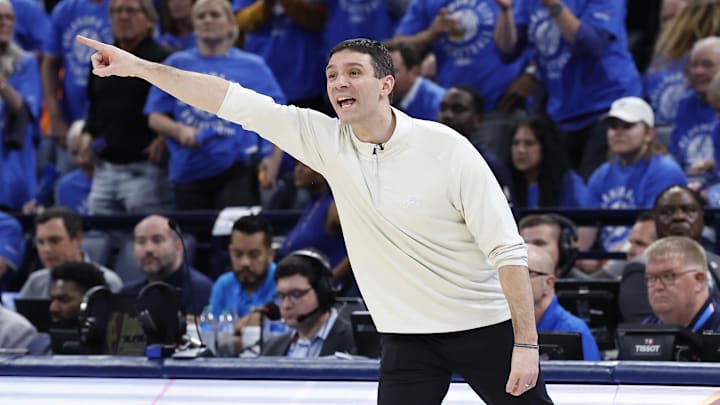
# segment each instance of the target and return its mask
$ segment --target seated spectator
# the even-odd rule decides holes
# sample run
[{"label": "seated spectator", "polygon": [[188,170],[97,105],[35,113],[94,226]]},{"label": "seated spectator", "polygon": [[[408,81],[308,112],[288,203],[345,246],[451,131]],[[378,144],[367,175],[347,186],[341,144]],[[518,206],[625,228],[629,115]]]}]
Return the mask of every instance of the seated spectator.
[{"label": "seated spectator", "polygon": [[[150,128],[159,133],[166,135],[165,142],[170,153],[169,174],[173,188],[175,208],[179,210],[222,209],[228,206],[251,206],[260,204],[257,164],[260,158],[271,153],[273,147],[271,143],[238,125],[214,116],[180,101],[156,87],[152,87],[144,107]],[[198,0],[192,7],[192,17],[197,44],[191,49],[174,53],[163,64],[186,70],[222,76],[247,88],[272,97],[277,103],[285,103],[285,97],[269,67],[257,56],[233,47],[238,30],[229,2],[225,0]]]},{"label": "seated spectator", "polygon": [[393,89],[393,105],[410,116],[421,119],[435,121],[438,115],[441,99],[446,89],[431,81],[420,76],[420,58],[412,47],[406,43],[399,41],[386,41],[384,44],[388,50],[393,62],[395,73],[395,85]]},{"label": "seated spectator", "polygon": [[196,39],[193,28],[191,12],[194,0],[160,0],[158,9],[160,32],[158,36],[158,42],[171,50],[176,51],[188,49],[196,46]]},{"label": "seated spectator", "polygon": [[643,253],[648,246],[657,239],[654,217],[652,212],[642,212],[636,219],[630,230],[627,242],[623,248],[626,252],[626,260],[611,260],[604,267],[604,271],[613,277],[619,278],[623,276],[625,267],[634,261],[644,263]]},{"label": "seated spectator", "polygon": [[555,265],[554,273],[555,278],[589,278],[590,276],[573,267],[577,253],[577,231],[574,224],[568,218],[553,214],[537,215],[533,214],[523,217],[518,223],[519,233],[527,245],[534,245],[546,251]]},{"label": "seated spectator", "polygon": [[701,175],[715,167],[714,153],[714,143],[720,141],[712,137],[712,131],[716,118],[716,113],[708,102],[708,90],[712,80],[720,71],[720,37],[714,36],[700,39],[694,43],[690,56],[690,62],[687,69],[691,90],[680,101],[672,132],[669,150],[683,169],[690,175]]},{"label": "seated spectator", "polygon": [[530,275],[533,297],[536,323],[538,332],[555,331],[579,332],[582,336],[583,358],[591,361],[601,360],[600,352],[593,336],[587,324],[563,308],[559,303],[555,293],[555,279],[554,271],[556,266],[549,254],[541,248],[533,245],[528,245],[528,268]]},{"label": "seated spectator", "polygon": [[73,123],[68,131],[67,140],[67,149],[71,159],[76,168],[62,177],[57,184],[55,199],[56,204],[68,207],[78,214],[83,215],[89,214],[88,203],[88,198],[92,184],[92,178],[96,161],[87,144],[88,139],[81,136],[82,127],[85,123],[81,120]]},{"label": "seated spectator", "polygon": [[475,141],[473,136],[479,131],[484,115],[484,101],[481,95],[475,89],[465,86],[453,86],[448,89],[443,96],[440,105],[440,109],[437,120],[453,129],[466,138],[470,140],[483,157],[501,186],[507,198],[511,198],[509,191],[509,176],[507,169],[497,157],[480,143]]},{"label": "seated spectator", "polygon": [[654,314],[644,320],[644,324],[669,324],[686,326],[692,333],[701,334],[705,331],[720,332],[720,304],[710,295],[708,285],[709,276],[704,250],[701,245],[687,237],[670,236],[656,241],[646,250],[647,266],[645,278],[648,290],[648,298]]},{"label": "seated spectator", "polygon": [[18,349],[25,350],[29,348],[33,341],[38,336],[36,328],[26,319],[15,312],[9,310],[0,305],[0,349]]},{"label": "seated spectator", "polygon": [[339,284],[343,291],[347,291],[353,284],[352,275],[335,202],[327,182],[321,175],[302,163],[297,161],[295,169],[295,187],[309,190],[311,198],[310,202],[292,229],[287,235],[278,253],[278,258],[282,259],[291,252],[301,249],[311,247],[317,249],[329,257],[334,283]]},{"label": "seated spectator", "polygon": [[528,119],[519,124],[513,134],[510,155],[506,165],[509,169],[511,178],[511,193],[514,206],[521,208],[556,207],[582,207],[587,196],[587,188],[581,177],[571,169],[568,163],[562,146],[561,133],[554,123],[548,117]]},{"label": "seated spectator", "polygon": [[199,315],[208,301],[213,282],[204,274],[193,268],[191,264],[184,262],[184,246],[177,232],[170,228],[168,218],[157,215],[151,215],[142,219],[136,226],[134,232],[134,257],[145,278],[128,283],[121,292],[125,294],[137,295],[145,286],[151,282],[161,281],[181,289],[182,299],[182,309],[185,314],[192,315]]},{"label": "seated spectator", "polygon": [[[209,301],[215,316],[219,316],[225,309],[237,316],[243,319],[255,309],[260,308],[272,301],[275,290],[275,283],[273,279],[275,271],[275,252],[272,247],[273,229],[268,219],[262,216],[250,215],[239,218],[233,225],[228,249],[232,270],[218,277],[213,286]],[[238,330],[243,326],[260,324],[259,316],[255,318],[244,320]]]},{"label": "seated spectator", "polygon": [[279,262],[275,276],[281,317],[294,331],[273,338],[265,344],[262,353],[266,356],[285,356],[291,358],[310,358],[324,356],[332,356],[335,352],[355,353],[356,349],[351,326],[347,320],[339,318],[337,310],[333,308],[335,297],[332,287],[332,278],[327,258],[314,249],[304,249],[292,253]]},{"label": "seated spectator", "polygon": [[[22,264],[25,250],[25,245],[22,227],[16,218],[0,211],[0,281],[5,280],[5,275],[18,270]],[[0,291],[4,290],[2,289],[4,282],[0,284]]]},{"label": "seated spectator", "polygon": [[[650,208],[659,192],[672,185],[684,185],[688,183],[682,170],[672,158],[664,155],[664,148],[655,141],[654,115],[649,105],[642,99],[635,97],[628,97],[615,100],[606,118],[608,127],[607,141],[613,156],[593,173],[588,183],[588,197],[585,208],[598,209],[617,209]],[[600,236],[600,245],[607,251],[619,251],[627,239],[629,227],[620,227],[603,227]],[[588,250],[594,244],[597,234],[596,229],[590,228],[580,235],[580,250]],[[597,269],[587,268],[591,272]]]},{"label": "seated spectator", "polygon": [[1,0],[0,5],[0,14],[5,22],[0,34],[0,57],[2,61],[0,69],[0,139],[0,200],[0,208],[5,207],[19,212],[25,203],[36,197],[38,186],[36,176],[36,146],[39,134],[38,122],[42,105],[42,93],[40,83],[40,73],[36,56],[29,52],[22,50],[15,42],[13,38],[16,14],[10,0]]},{"label": "seated spectator", "polygon": [[[82,219],[67,207],[50,207],[35,217],[35,241],[39,258],[45,268],[32,272],[22,287],[19,294],[20,298],[49,298],[51,285],[50,271],[54,268],[68,262],[90,262],[90,258],[82,252]],[[122,282],[114,271],[97,264],[98,268],[102,271],[107,284],[113,293],[122,289]]]},{"label": "seated spectator", "polygon": [[51,321],[55,326],[70,329],[79,327],[79,316],[81,312],[81,304],[86,292],[96,286],[105,286],[106,284],[102,273],[97,267],[90,263],[80,262],[67,262],[51,270],[51,290],[50,297],[51,301],[49,309]]}]

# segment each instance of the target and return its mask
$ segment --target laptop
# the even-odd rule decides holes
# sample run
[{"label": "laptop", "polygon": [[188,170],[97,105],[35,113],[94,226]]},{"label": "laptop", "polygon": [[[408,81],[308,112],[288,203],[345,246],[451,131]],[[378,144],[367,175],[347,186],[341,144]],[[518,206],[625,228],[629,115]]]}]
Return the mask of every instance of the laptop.
[{"label": "laptop", "polygon": [[34,325],[38,332],[45,333],[49,331],[51,322],[49,313],[50,299],[33,299],[15,298],[14,303],[16,312],[23,316]]}]

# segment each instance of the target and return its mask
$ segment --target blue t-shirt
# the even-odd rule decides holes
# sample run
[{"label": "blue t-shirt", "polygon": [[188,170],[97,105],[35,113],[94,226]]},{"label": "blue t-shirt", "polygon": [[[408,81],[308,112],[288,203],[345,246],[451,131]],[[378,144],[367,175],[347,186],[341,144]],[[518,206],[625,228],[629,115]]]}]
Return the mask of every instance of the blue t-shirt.
[{"label": "blue t-shirt", "polygon": [[330,205],[334,200],[332,195],[315,194],[309,203],[293,228],[287,235],[282,246],[278,252],[278,261],[291,252],[301,249],[311,247],[318,249],[327,255],[330,261],[331,268],[333,268],[346,258],[347,254],[342,234],[329,234],[325,229],[325,223]]},{"label": "blue t-shirt", "polygon": [[17,270],[22,263],[25,245],[24,241],[22,228],[18,220],[12,216],[0,211],[0,257],[4,257],[13,269]]},{"label": "blue t-shirt", "polygon": [[557,297],[554,297],[550,305],[546,310],[537,326],[538,332],[564,332],[579,332],[581,335],[584,360],[593,361],[598,361],[602,359],[596,342],[587,324],[581,319],[575,316],[563,308],[559,303]]},{"label": "blue t-shirt", "polygon": [[43,43],[50,35],[50,19],[39,1],[33,0],[10,0],[16,17],[14,32],[14,38],[17,44],[25,50],[30,51],[42,51]]},{"label": "blue t-shirt", "polygon": [[[667,187],[674,185],[687,185],[687,180],[683,171],[671,157],[660,155],[654,155],[650,160],[642,159],[625,167],[617,156],[600,166],[591,176],[588,182],[588,195],[586,208],[620,209],[651,208],[658,194]],[[609,251],[623,243],[627,238],[629,231],[629,227],[604,227],[601,232],[601,240],[604,248]]]},{"label": "blue t-shirt", "polygon": [[[173,138],[167,137],[166,141],[170,154],[169,173],[171,182],[180,184],[217,175],[238,162],[244,163],[249,162],[251,158],[270,155],[273,145],[253,132],[244,130],[241,126],[222,119],[184,103],[153,86],[150,90],[144,110],[145,114],[157,112],[167,114],[182,124],[197,128],[199,133],[213,134],[204,139],[199,147],[192,148],[184,147]],[[205,56],[200,54],[196,47],[188,50],[174,53],[165,60],[165,64],[186,70],[210,74],[238,83],[245,87],[269,96],[279,103],[284,104],[286,100],[271,71],[259,56],[232,48],[223,56]]]},{"label": "blue t-shirt", "polygon": [[75,36],[79,34],[106,43],[112,43],[113,39],[108,10],[110,0],[103,0],[99,4],[86,0],[62,0],[54,7],[51,17],[51,34],[45,37],[44,52],[61,58],[64,71],[62,107],[68,122],[84,118],[86,113],[88,102],[87,89],[87,82],[90,69],[90,56],[96,51],[77,42]]},{"label": "blue t-shirt", "polygon": [[566,131],[579,130],[589,125],[608,109],[613,101],[626,96],[640,96],[642,91],[639,74],[628,50],[625,25],[626,10],[624,1],[606,0],[568,0],[562,2],[582,23],[609,34],[612,38],[607,47],[598,58],[592,56],[586,49],[575,47],[564,39],[558,27],[538,0],[514,2],[514,16],[519,31],[526,32],[540,76],[549,94],[547,113]]},{"label": "blue t-shirt", "polygon": [[396,31],[399,35],[414,35],[427,29],[431,26],[440,9],[444,7],[450,9],[461,22],[463,33],[461,37],[443,34],[434,41],[433,48],[437,63],[436,82],[444,88],[449,88],[455,85],[467,85],[477,90],[484,98],[486,112],[495,109],[497,102],[512,81],[522,74],[527,61],[526,54],[509,64],[503,64],[494,43],[494,31],[499,9],[495,0],[427,0],[411,2]]},{"label": "blue t-shirt", "polygon": [[274,280],[274,276],[276,267],[275,263],[271,263],[268,269],[266,277],[263,283],[255,293],[251,294],[246,293],[232,270],[221,275],[214,283],[210,297],[210,303],[213,312],[216,317],[220,315],[224,310],[228,310],[237,316],[242,317],[250,313],[253,309],[261,307],[273,300],[273,296],[276,291],[276,284]]},{"label": "blue t-shirt", "polygon": [[716,114],[711,105],[702,100],[695,91],[691,90],[680,100],[671,138],[669,150],[684,170],[688,169],[694,161],[714,159],[713,155],[715,140],[713,136],[713,128],[716,121]]},{"label": "blue t-shirt", "polygon": [[87,176],[81,169],[75,169],[62,177],[58,183],[56,191],[55,203],[69,208],[79,215],[89,215],[88,198],[92,184],[92,178]]},{"label": "blue t-shirt", "polygon": [[179,37],[170,33],[165,33],[158,35],[156,39],[158,43],[173,51],[186,50],[194,47],[198,44],[194,32],[192,32],[184,37]]},{"label": "blue t-shirt", "polygon": [[677,115],[679,103],[682,98],[688,90],[684,69],[687,61],[683,59],[679,61],[669,62],[660,66],[651,65],[646,72],[643,78],[643,85],[644,97],[649,103],[653,109],[655,116],[655,122],[656,126],[665,125],[672,125]]},{"label": "blue t-shirt", "polygon": [[433,121],[437,121],[441,102],[446,90],[446,89],[431,81],[421,77],[418,77],[415,88],[410,90],[403,100],[400,100],[400,105],[397,107],[410,116],[415,118]]},{"label": "blue t-shirt", "polygon": [[325,27],[323,55],[327,55],[330,49],[340,42],[352,38],[368,38],[380,41],[392,37],[397,23],[392,17],[388,9],[386,0],[326,0],[329,10],[329,17]]},{"label": "blue t-shirt", "polygon": [[[244,50],[261,56],[273,72],[288,101],[302,100],[323,95],[325,88],[324,73],[326,57],[323,53],[323,31],[302,28],[292,21],[280,4],[276,2],[268,22],[259,29],[245,35]],[[233,10],[237,11],[253,4],[257,0],[233,0]],[[307,2],[324,3],[324,0],[304,0]]]},{"label": "blue t-shirt", "polygon": [[[573,171],[567,171],[563,177],[562,182],[561,194],[558,203],[558,207],[565,207],[576,208],[583,207],[587,198],[587,187],[581,177]],[[540,192],[538,184],[528,185],[527,192],[527,208],[539,208],[539,194]]]},{"label": "blue t-shirt", "polygon": [[[21,147],[17,149],[8,149],[4,142],[0,142],[0,205],[5,205],[19,212],[23,204],[35,198],[37,194],[36,161],[36,145],[39,140],[39,131],[38,120],[42,103],[39,69],[36,56],[24,51],[19,63],[14,71],[7,81],[21,96],[25,106],[30,115],[30,121],[26,128]],[[9,130],[10,116],[7,104],[0,100],[0,129],[3,135]],[[22,133],[17,135],[22,137]]]}]

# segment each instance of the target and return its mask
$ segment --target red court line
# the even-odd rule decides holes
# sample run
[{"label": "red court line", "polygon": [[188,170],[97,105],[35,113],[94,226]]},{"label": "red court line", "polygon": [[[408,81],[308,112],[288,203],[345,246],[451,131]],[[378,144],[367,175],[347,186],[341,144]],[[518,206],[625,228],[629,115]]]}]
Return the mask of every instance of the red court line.
[{"label": "red court line", "polygon": [[161,391],[155,398],[152,403],[152,405],[155,405],[159,403],[161,399],[162,399],[169,389],[173,384],[175,380],[173,379],[169,379],[163,387]]}]

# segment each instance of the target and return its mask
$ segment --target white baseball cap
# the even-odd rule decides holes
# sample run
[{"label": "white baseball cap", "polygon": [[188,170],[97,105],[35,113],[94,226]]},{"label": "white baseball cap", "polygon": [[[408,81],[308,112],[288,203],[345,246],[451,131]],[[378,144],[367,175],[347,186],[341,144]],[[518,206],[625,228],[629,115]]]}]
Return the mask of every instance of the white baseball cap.
[{"label": "white baseball cap", "polygon": [[654,114],[652,109],[648,103],[639,97],[623,97],[613,102],[609,111],[606,116],[606,118],[616,118],[629,123],[645,122],[650,128],[654,127]]}]

